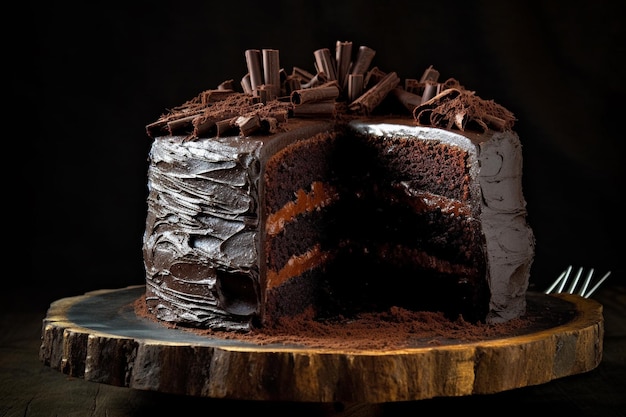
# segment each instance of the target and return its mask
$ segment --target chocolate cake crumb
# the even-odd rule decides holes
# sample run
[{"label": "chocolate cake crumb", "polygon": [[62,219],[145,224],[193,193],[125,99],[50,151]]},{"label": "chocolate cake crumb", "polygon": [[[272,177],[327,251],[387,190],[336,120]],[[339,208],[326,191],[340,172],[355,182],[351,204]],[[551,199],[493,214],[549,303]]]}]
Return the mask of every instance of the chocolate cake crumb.
[{"label": "chocolate cake crumb", "polygon": [[239,340],[260,345],[278,344],[303,346],[314,348],[370,350],[393,350],[407,348],[467,343],[513,336],[532,325],[533,317],[525,316],[503,323],[491,324],[466,322],[461,316],[452,321],[439,312],[413,311],[398,307],[392,307],[386,311],[361,313],[353,318],[340,317],[330,320],[314,320],[312,310],[308,310],[297,316],[280,319],[276,324],[245,333],[189,327],[157,320],[147,309],[144,295],[134,302],[136,316],[152,320],[166,327],[191,332],[211,338],[227,340]]}]

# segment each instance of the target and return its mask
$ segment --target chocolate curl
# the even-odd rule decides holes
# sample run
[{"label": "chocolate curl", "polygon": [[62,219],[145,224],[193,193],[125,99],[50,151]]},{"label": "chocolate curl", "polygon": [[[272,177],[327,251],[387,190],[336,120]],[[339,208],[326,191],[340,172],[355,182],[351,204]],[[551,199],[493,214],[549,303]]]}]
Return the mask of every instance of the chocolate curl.
[{"label": "chocolate curl", "polygon": [[263,84],[263,80],[262,61],[261,50],[245,50],[245,55],[249,76],[250,74],[250,82],[253,93],[255,96],[258,87]]},{"label": "chocolate curl", "polygon": [[510,123],[506,120],[502,118],[489,114],[485,114],[482,116],[487,122],[487,124],[493,126],[494,130],[502,131],[508,128]]},{"label": "chocolate curl", "polygon": [[320,72],[315,75],[308,83],[302,84],[302,89],[308,88],[312,88],[323,84],[329,81],[328,80],[325,74]]},{"label": "chocolate curl", "polygon": [[379,81],[385,77],[386,73],[381,70],[377,67],[373,67],[366,75],[364,81],[364,88],[374,85],[379,82]]},{"label": "chocolate curl", "polygon": [[300,79],[302,84],[304,84],[308,82],[312,79],[313,79],[315,75],[305,70],[298,67],[293,67],[292,74],[293,77],[296,77]]},{"label": "chocolate curl", "polygon": [[263,84],[257,88],[256,92],[260,102],[266,104],[270,99],[271,101],[271,90],[270,86]]},{"label": "chocolate curl", "polygon": [[153,138],[157,136],[159,136],[164,132],[164,128],[167,126],[167,122],[164,120],[160,119],[147,125],[146,126],[146,132],[149,137]]},{"label": "chocolate curl", "polygon": [[235,93],[233,89],[214,89],[210,90],[206,90],[200,93],[199,96],[201,102],[201,106],[205,107],[212,103],[225,100],[226,99]]},{"label": "chocolate curl", "polygon": [[280,68],[279,73],[279,81],[281,84],[284,83],[289,76],[286,72],[284,68]]},{"label": "chocolate curl", "polygon": [[456,89],[446,89],[439,94],[427,101],[421,104],[414,109],[413,114],[414,118],[418,123],[426,125],[431,124],[431,115],[434,109],[442,105],[443,102],[455,99],[457,97],[461,94],[461,91]]},{"label": "chocolate curl", "polygon": [[289,96],[295,91],[301,89],[302,85],[301,80],[297,77],[296,77],[292,75],[287,77],[284,83],[283,82],[284,86],[285,94]]},{"label": "chocolate curl", "polygon": [[328,48],[322,48],[314,52],[314,55],[316,62],[317,71],[325,74],[327,81],[333,81],[337,80],[336,72],[334,63],[332,57]]},{"label": "chocolate curl", "polygon": [[180,118],[167,122],[166,126],[169,134],[171,135],[175,135],[185,130],[189,130],[192,126],[194,119],[202,117],[196,114],[185,117]]},{"label": "chocolate curl", "polygon": [[193,135],[194,137],[211,136],[216,127],[217,119],[213,117],[196,117],[193,121],[194,128]]},{"label": "chocolate curl", "polygon": [[366,46],[361,46],[358,51],[357,56],[351,70],[351,74],[358,75],[364,75],[369,68],[374,57],[376,53],[374,50]]},{"label": "chocolate curl", "polygon": [[465,88],[461,85],[459,81],[454,78],[448,78],[442,85],[441,91],[446,90],[444,89],[454,88],[460,90],[465,90]]},{"label": "chocolate curl", "polygon": [[227,80],[218,85],[217,89],[221,91],[229,91],[233,92],[234,90],[234,82],[231,78],[230,80]]},{"label": "chocolate curl", "polygon": [[337,41],[336,46],[337,79],[342,90],[345,89],[348,81],[347,76],[348,75],[351,63],[352,49],[352,42],[345,42]]},{"label": "chocolate curl", "polygon": [[405,90],[408,92],[413,93],[418,95],[423,92],[422,91],[422,87],[423,87],[419,81],[415,79],[405,79]]},{"label": "chocolate curl", "polygon": [[357,99],[361,95],[363,91],[364,82],[364,78],[363,74],[348,74],[348,99],[350,103]]},{"label": "chocolate curl", "polygon": [[389,93],[392,90],[399,84],[400,80],[396,72],[390,72],[385,76],[375,85],[354,101],[349,105],[349,109],[354,112],[367,115],[371,113],[384,99]]},{"label": "chocolate curl", "polygon": [[293,117],[319,117],[332,116],[336,115],[337,111],[337,103],[333,100],[322,102],[316,102],[303,104],[293,107],[292,111]]},{"label": "chocolate curl", "polygon": [[431,64],[424,72],[420,80],[420,83],[423,84],[429,82],[437,83],[440,75],[439,71],[435,70]]},{"label": "chocolate curl", "polygon": [[186,133],[193,130],[193,124],[195,119],[202,117],[200,112],[195,112],[187,116],[171,116],[167,118],[162,118],[146,126],[146,131],[149,137],[154,137],[166,134],[169,135],[178,135],[182,133]]},{"label": "chocolate curl", "polygon": [[295,105],[299,105],[314,102],[334,100],[339,96],[339,89],[337,83],[333,82],[334,83],[327,83],[317,87],[305,89],[302,89],[292,92],[291,97],[291,102]]},{"label": "chocolate curl", "polygon": [[237,126],[235,123],[237,117],[233,117],[231,118],[230,118],[218,121],[215,125],[216,129],[216,135],[217,137],[224,136],[227,132],[231,131]]},{"label": "chocolate curl", "polygon": [[400,87],[397,87],[390,91],[408,111],[412,113],[415,108],[422,103],[422,97],[416,94],[409,92],[405,90]]},{"label": "chocolate curl", "polygon": [[424,103],[436,96],[438,93],[438,85],[436,82],[428,81],[425,83],[424,90],[421,100],[422,100],[420,104]]},{"label": "chocolate curl", "polygon": [[268,99],[275,99],[280,93],[280,85],[281,87],[280,76],[279,51],[274,49],[262,49],[264,78],[265,86],[269,93]]},{"label": "chocolate curl", "polygon": [[254,91],[251,85],[251,78],[249,73],[242,78],[241,82],[241,86],[244,92],[244,93],[253,95]]},{"label": "chocolate curl", "polygon": [[235,120],[235,125],[239,127],[241,136],[248,136],[258,130],[262,127],[261,118],[256,114],[251,115],[238,116]]},{"label": "chocolate curl", "polygon": [[278,103],[277,106],[266,106],[260,109],[257,114],[259,114],[261,118],[271,118],[275,119],[278,123],[287,122],[289,112],[293,107],[292,105],[284,102],[273,102]]},{"label": "chocolate curl", "polygon": [[462,131],[469,128],[486,131],[490,128],[497,130],[504,130],[512,128],[515,120],[514,115],[503,107],[492,101],[483,100],[470,91],[459,89],[451,88],[443,91],[431,99],[416,108],[413,113],[415,120],[419,123],[450,129],[454,127]]},{"label": "chocolate curl", "polygon": [[270,117],[262,117],[261,119],[260,117],[261,127],[264,132],[271,133],[276,133],[278,129],[279,122],[276,118]]}]

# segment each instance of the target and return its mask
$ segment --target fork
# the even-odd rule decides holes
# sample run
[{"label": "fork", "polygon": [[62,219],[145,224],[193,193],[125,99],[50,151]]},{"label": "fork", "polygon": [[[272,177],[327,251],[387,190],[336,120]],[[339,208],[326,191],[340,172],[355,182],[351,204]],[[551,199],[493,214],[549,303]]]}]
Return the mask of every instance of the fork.
[{"label": "fork", "polygon": [[[574,294],[584,272],[584,268],[580,267],[576,273],[574,278],[567,289],[565,288],[570,278],[573,268],[570,264],[559,276],[549,288],[544,291],[545,294],[552,294],[565,293]],[[592,267],[588,272],[586,276],[578,290],[577,296],[578,295],[584,298],[589,298],[611,274],[610,270],[600,278],[591,289],[587,289],[591,283],[594,274],[594,270]]]}]

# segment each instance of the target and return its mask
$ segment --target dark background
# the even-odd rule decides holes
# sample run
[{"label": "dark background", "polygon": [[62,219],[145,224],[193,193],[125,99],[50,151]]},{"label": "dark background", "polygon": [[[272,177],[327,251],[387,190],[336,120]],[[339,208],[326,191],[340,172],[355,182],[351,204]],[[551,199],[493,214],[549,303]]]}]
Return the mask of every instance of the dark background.
[{"label": "dark background", "polygon": [[624,152],[624,13],[619,2],[597,1],[542,2],[460,1],[251,1],[127,2],[123,5],[89,3],[79,7],[53,2],[28,7],[25,16],[29,41],[20,54],[28,78],[16,77],[8,81],[9,91],[27,101],[27,106],[16,110],[27,118],[11,141],[30,151],[28,159],[16,155],[26,187],[26,201],[32,214],[22,225],[32,228],[23,249],[30,258],[31,279],[11,274],[10,285],[35,289],[40,295],[33,301],[46,305],[53,300],[103,288],[115,288],[144,283],[141,247],[146,208],[146,167],[150,141],[144,127],[167,110],[226,80],[234,79],[237,85],[246,71],[245,49],[279,48],[281,64],[289,73],[294,65],[313,71],[313,50],[327,47],[333,51],[337,39],[377,50],[374,64],[385,71],[396,71],[401,78],[417,78],[431,64],[446,78],[453,77],[485,99],[492,99],[510,109],[518,119],[515,128],[522,140],[524,156],[524,187],[530,223],[536,235],[536,256],[531,276],[531,289],[543,290],[568,265],[594,267],[599,275],[612,270],[608,285],[624,284],[623,208]]}]

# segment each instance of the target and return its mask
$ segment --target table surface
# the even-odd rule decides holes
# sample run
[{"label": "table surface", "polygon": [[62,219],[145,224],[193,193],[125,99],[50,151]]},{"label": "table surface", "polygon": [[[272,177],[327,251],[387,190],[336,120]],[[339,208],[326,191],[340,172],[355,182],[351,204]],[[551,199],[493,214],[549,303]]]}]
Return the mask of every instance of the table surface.
[{"label": "table surface", "polygon": [[321,415],[344,416],[359,416],[416,415],[421,411],[453,412],[461,408],[484,411],[498,404],[509,404],[517,415],[541,412],[547,414],[553,412],[568,416],[626,416],[626,287],[617,285],[601,288],[592,297],[603,305],[605,331],[603,357],[599,366],[591,371],[554,380],[544,384],[516,389],[495,394],[440,398],[415,401],[374,404],[359,404],[241,401],[183,396],[111,386],[70,377],[46,366],[39,359],[42,322],[48,308],[39,302],[34,309],[25,294],[15,294],[0,317],[0,417],[24,416],[91,416],[95,417],[162,416],[197,414],[201,409],[208,415],[212,408],[231,414],[251,412],[270,413],[274,417],[283,415],[300,417]]}]

